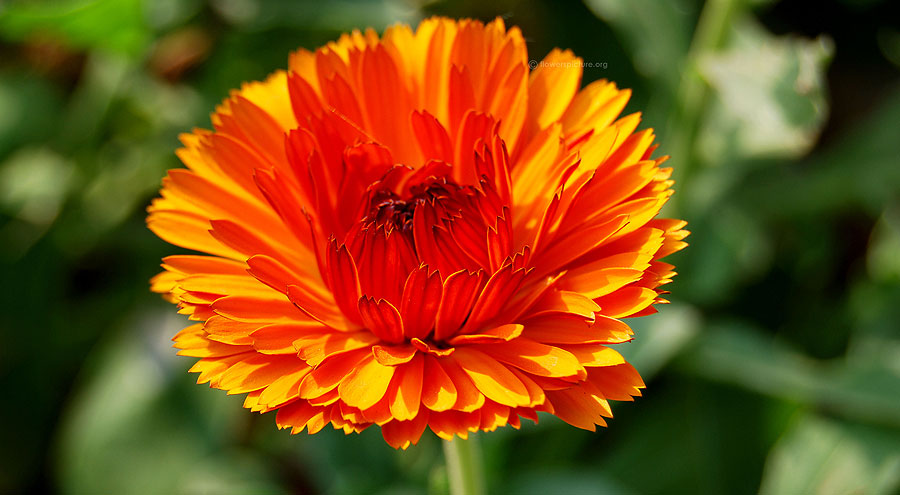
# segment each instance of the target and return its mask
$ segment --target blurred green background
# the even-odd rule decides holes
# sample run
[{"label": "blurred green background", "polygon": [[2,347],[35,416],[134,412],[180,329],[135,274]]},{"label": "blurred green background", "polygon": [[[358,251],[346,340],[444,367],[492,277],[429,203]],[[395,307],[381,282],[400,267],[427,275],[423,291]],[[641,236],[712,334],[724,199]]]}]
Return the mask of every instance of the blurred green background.
[{"label": "blurred green background", "polygon": [[585,82],[607,77],[635,90],[626,112],[641,111],[677,170],[677,194],[665,213],[690,220],[691,248],[672,257],[680,273],[660,314],[633,321],[637,340],[620,346],[647,380],[646,395],[633,404],[618,404],[609,428],[590,434],[546,416],[540,423],[481,436],[491,492],[509,494],[671,493],[888,494],[900,492],[900,16],[894,1],[638,0],[421,2],[413,0],[306,2],[243,0],[133,0],[0,2],[0,385],[0,493],[447,493],[439,441],[430,433],[406,453],[392,450],[374,428],[354,437],[328,429],[314,436],[276,431],[273,415],[258,416],[241,409],[241,399],[200,386],[186,371],[194,359],[176,357],[168,339],[186,322],[147,287],[161,257],[175,251],[144,228],[144,211],[167,168],[178,167],[176,135],[195,126],[209,127],[208,115],[231,88],[285,66],[288,52],[299,46],[313,48],[355,27],[410,23],[432,14],[489,19],[499,15],[524,30],[532,59],[541,59],[554,45],[572,49],[586,61]]}]

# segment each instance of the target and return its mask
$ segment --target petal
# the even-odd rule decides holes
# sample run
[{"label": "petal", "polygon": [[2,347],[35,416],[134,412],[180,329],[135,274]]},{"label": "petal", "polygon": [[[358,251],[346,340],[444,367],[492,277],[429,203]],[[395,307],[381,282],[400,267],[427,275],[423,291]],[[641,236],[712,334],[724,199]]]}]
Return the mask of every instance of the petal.
[{"label": "petal", "polygon": [[588,367],[613,366],[625,363],[624,357],[616,351],[611,348],[602,345],[586,344],[581,345],[567,345],[563,346],[564,349],[575,356],[582,365]]},{"label": "petal", "polygon": [[387,443],[393,447],[405,450],[411,445],[417,444],[428,423],[429,413],[426,409],[410,421],[390,421],[382,426],[382,434]]},{"label": "petal", "polygon": [[327,330],[324,326],[315,322],[306,322],[302,323],[295,323],[279,324],[264,326],[252,332],[249,336],[253,341],[253,347],[259,352],[263,354],[296,354],[297,352],[293,344],[301,335],[305,335],[311,332],[321,332]]},{"label": "petal", "polygon": [[428,355],[423,356],[424,366],[423,374],[424,373],[422,393],[422,403],[428,408],[435,411],[444,411],[452,408],[457,400],[457,389],[453,381],[445,369],[440,365],[435,357]]},{"label": "petal", "polygon": [[288,299],[274,299],[235,295],[222,297],[212,302],[212,309],[218,314],[237,321],[248,322],[260,322],[264,324],[281,323],[288,323],[294,321],[309,321],[308,317],[297,309]]},{"label": "petal", "polygon": [[522,324],[507,324],[470,334],[457,335],[447,342],[453,346],[468,344],[479,344],[500,342],[512,340],[520,336],[524,328]]},{"label": "petal", "polygon": [[485,353],[501,362],[511,365],[530,373],[543,376],[563,378],[576,378],[582,381],[586,376],[586,372],[576,356],[569,352],[558,347],[542,344],[526,338],[518,338],[508,342],[493,344],[484,344],[476,346],[478,350]]},{"label": "petal", "polygon": [[429,269],[425,264],[409,273],[403,291],[400,306],[400,312],[403,322],[404,336],[409,339],[427,337],[434,325],[440,302],[442,298],[443,288],[439,274],[435,272],[428,274]]},{"label": "petal", "polygon": [[444,280],[443,294],[437,314],[436,321],[434,339],[438,341],[445,340],[456,332],[466,319],[481,288],[484,272],[471,273],[466,270],[461,270],[452,274]]},{"label": "petal", "polygon": [[373,356],[382,364],[388,366],[395,366],[409,362],[416,354],[416,348],[407,344],[405,345],[392,346],[382,345],[376,345],[372,346]]},{"label": "petal", "polygon": [[270,356],[259,354],[254,354],[234,364],[225,372],[221,376],[216,386],[221,389],[228,390],[228,394],[238,394],[260,389],[270,385],[281,376],[309,368],[295,356]]},{"label": "petal", "polygon": [[368,349],[358,349],[350,352],[338,354],[324,361],[305,377],[301,383],[299,391],[301,398],[307,399],[321,396],[336,388],[347,375],[363,360],[372,355]]},{"label": "petal", "polygon": [[368,331],[344,332],[326,331],[319,333],[312,333],[303,336],[294,341],[293,345],[299,357],[304,360],[311,366],[318,367],[320,363],[337,355],[360,349],[367,349],[379,340]]},{"label": "petal", "polygon": [[424,360],[421,354],[417,354],[410,362],[397,366],[389,390],[388,396],[390,403],[390,410],[394,418],[401,421],[411,420],[419,414],[423,388]]},{"label": "petal", "polygon": [[383,299],[376,300],[373,298],[364,296],[359,299],[358,306],[358,311],[364,326],[383,341],[394,343],[398,343],[403,341],[403,322],[399,312],[391,303]]},{"label": "petal", "polygon": [[235,345],[223,343],[211,340],[207,337],[207,332],[203,330],[203,325],[198,323],[190,326],[181,331],[173,337],[174,345],[172,346],[180,350],[177,355],[203,358],[210,357],[220,357],[229,356],[245,352],[250,349],[244,345]]},{"label": "petal", "polygon": [[350,372],[340,383],[338,388],[341,400],[351,406],[363,409],[373,406],[384,397],[395,371],[395,367],[381,365],[370,353],[353,368]]},{"label": "petal", "polygon": [[591,431],[596,431],[596,425],[607,425],[600,413],[600,408],[595,399],[578,387],[571,389],[547,392],[547,398],[552,403],[555,415],[572,426]]},{"label": "petal", "polygon": [[493,358],[479,351],[463,347],[458,349],[453,355],[447,358],[458,363],[475,385],[486,397],[499,403],[511,406],[527,405],[531,402],[527,388],[512,374],[508,368]]},{"label": "petal", "polygon": [[299,395],[299,386],[301,381],[312,369],[308,367],[300,367],[293,372],[282,375],[275,380],[261,392],[258,398],[258,403],[262,406],[269,410],[282,406],[288,402],[296,399]]},{"label": "petal", "polygon": [[553,49],[530,75],[528,89],[528,124],[537,130],[543,129],[552,123],[558,121],[568,107],[579,88],[582,74],[581,58],[576,57],[568,50]]},{"label": "petal", "polygon": [[346,246],[332,242],[331,248],[327,250],[328,280],[336,302],[345,317],[354,322],[360,324],[358,304],[360,299],[360,286],[357,272],[357,268],[352,256]]},{"label": "petal", "polygon": [[598,315],[593,323],[587,322],[583,318],[567,316],[543,317],[527,321],[524,325],[523,336],[538,342],[549,344],[617,343],[630,340],[631,331],[627,324],[615,319]]}]

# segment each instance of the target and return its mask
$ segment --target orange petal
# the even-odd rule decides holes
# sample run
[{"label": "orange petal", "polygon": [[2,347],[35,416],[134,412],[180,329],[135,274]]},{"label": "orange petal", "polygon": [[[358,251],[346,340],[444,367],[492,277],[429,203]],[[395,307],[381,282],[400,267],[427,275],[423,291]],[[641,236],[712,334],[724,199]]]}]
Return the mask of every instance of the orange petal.
[{"label": "orange petal", "polygon": [[572,377],[580,380],[586,378],[586,372],[576,356],[569,352],[558,347],[542,344],[526,338],[518,338],[509,342],[477,345],[477,349],[502,362],[516,367],[532,374],[551,377],[565,378]]},{"label": "orange petal", "polygon": [[252,332],[249,336],[253,341],[253,347],[262,354],[296,354],[297,352],[293,344],[301,335],[305,335],[311,332],[321,332],[328,329],[316,322],[293,323],[269,325],[260,328]]},{"label": "orange petal", "polygon": [[359,349],[349,352],[335,355],[324,361],[305,377],[301,383],[299,391],[301,398],[307,399],[315,397],[319,397],[336,388],[347,375],[363,360],[372,355],[368,349]]},{"label": "orange petal", "polygon": [[293,321],[309,321],[308,317],[299,310],[287,299],[266,299],[254,297],[234,295],[222,297],[213,302],[212,309],[218,314],[237,321],[248,322],[260,322],[264,324],[281,323],[289,323]]},{"label": "orange petal", "polygon": [[467,412],[451,410],[449,411],[438,412],[432,411],[429,415],[429,428],[439,437],[445,440],[452,441],[454,434],[465,440],[468,436],[468,433],[477,431],[480,425],[480,411]]},{"label": "orange petal", "polygon": [[381,365],[370,353],[353,368],[351,372],[342,380],[338,388],[341,400],[351,406],[363,409],[373,406],[384,397],[395,371],[395,367]]},{"label": "orange petal", "polygon": [[568,345],[562,346],[565,350],[573,354],[584,367],[613,366],[621,364],[625,362],[624,357],[616,351],[611,348],[601,345],[584,344],[580,345]]},{"label": "orange petal", "polygon": [[186,274],[196,274],[203,273],[214,274],[243,275],[247,272],[244,263],[224,258],[209,256],[187,255],[174,255],[163,258],[163,267],[168,270],[172,270]]},{"label": "orange petal", "polygon": [[404,345],[372,345],[373,356],[382,364],[388,366],[395,366],[409,362],[416,354],[416,348],[408,344]]},{"label": "orange petal", "polygon": [[467,412],[474,411],[482,407],[485,401],[485,396],[481,393],[468,375],[462,368],[458,362],[450,357],[442,357],[436,360],[436,361],[450,378],[456,390],[456,401],[453,405],[452,409]]},{"label": "orange petal", "polygon": [[500,342],[512,340],[520,336],[524,328],[522,324],[506,324],[486,330],[476,332],[478,333],[457,335],[447,342],[453,346],[468,344],[479,344]]},{"label": "orange petal", "polygon": [[547,392],[547,398],[552,404],[555,415],[572,426],[591,431],[596,431],[596,425],[607,425],[600,413],[600,408],[595,400],[581,389],[576,387],[571,389]]},{"label": "orange petal", "polygon": [[417,354],[410,362],[397,366],[391,383],[388,389],[388,395],[391,413],[396,420],[405,421],[415,418],[419,413],[423,387],[424,361],[421,354]]},{"label": "orange petal", "polygon": [[281,429],[288,428],[292,428],[292,433],[298,433],[304,429],[309,421],[316,415],[321,413],[323,408],[311,405],[305,401],[298,401],[279,408],[276,418],[276,424]]},{"label": "orange petal", "polygon": [[165,241],[180,247],[236,260],[244,259],[243,255],[237,251],[221,243],[209,233],[210,225],[209,220],[199,215],[178,210],[173,211],[161,210],[152,210],[147,220],[147,225],[150,230]]},{"label": "orange petal", "polygon": [[582,60],[574,55],[568,50],[553,49],[530,74],[528,89],[528,125],[537,130],[543,129],[552,123],[558,121],[568,107],[580,86],[582,71]]},{"label": "orange petal", "polygon": [[174,345],[172,346],[180,350],[177,355],[203,358],[210,357],[221,357],[235,355],[249,350],[247,345],[236,345],[209,340],[207,332],[203,329],[203,325],[199,323],[188,327],[181,331],[173,337]]},{"label": "orange petal", "polygon": [[530,397],[526,388],[505,366],[493,358],[479,351],[465,347],[461,347],[451,356],[445,359],[452,360],[458,363],[475,385],[486,397],[499,403],[511,406],[526,405],[530,403]]},{"label": "orange petal", "polygon": [[387,443],[393,447],[405,450],[411,445],[417,444],[428,423],[429,412],[425,410],[409,421],[391,421],[381,426],[383,436]]},{"label": "orange petal", "polygon": [[425,264],[409,273],[403,289],[400,311],[402,318],[405,338],[425,338],[430,332],[434,324],[442,296],[443,288],[439,274],[435,272],[428,274],[429,269]]},{"label": "orange petal", "polygon": [[367,348],[379,340],[368,331],[344,332],[325,331],[321,333],[312,333],[303,336],[294,341],[293,345],[299,357],[304,360],[311,366],[316,367],[325,360],[333,356],[355,350]]},{"label": "orange petal", "polygon": [[612,366],[596,367],[588,368],[588,381],[594,385],[607,398],[612,400],[627,401],[634,401],[633,397],[641,395],[640,389],[645,386],[637,371],[628,363],[624,363]]},{"label": "orange petal", "polygon": [[282,376],[302,370],[307,368],[306,364],[294,356],[270,356],[259,354],[254,354],[234,364],[225,372],[221,376],[216,386],[222,389],[227,390],[229,394],[238,394],[260,389],[268,386]]},{"label": "orange petal", "polygon": [[449,375],[433,356],[426,355],[423,357],[424,363],[424,375],[422,393],[422,403],[428,408],[435,411],[443,411],[452,408],[457,401],[457,389]]},{"label": "orange petal", "polygon": [[299,385],[302,380],[312,369],[308,367],[302,367],[293,372],[285,374],[279,377],[261,392],[257,400],[259,405],[269,410],[282,406],[288,402],[296,399],[299,395]]},{"label": "orange petal", "polygon": [[365,327],[382,340],[387,342],[396,343],[403,341],[403,322],[399,312],[391,303],[383,299],[376,300],[373,298],[364,296],[359,299],[358,306],[358,312]]},{"label": "orange petal", "polygon": [[439,341],[445,340],[456,332],[466,319],[478,294],[485,274],[481,271],[473,274],[465,270],[460,270],[447,277],[444,281],[443,294],[436,318],[434,339]]}]

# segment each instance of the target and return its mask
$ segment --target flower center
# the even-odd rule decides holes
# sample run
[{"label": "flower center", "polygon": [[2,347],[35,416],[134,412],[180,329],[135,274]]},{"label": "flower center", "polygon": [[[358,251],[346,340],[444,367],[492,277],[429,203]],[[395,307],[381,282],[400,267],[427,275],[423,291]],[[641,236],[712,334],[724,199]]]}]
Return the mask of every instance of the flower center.
[{"label": "flower center", "polygon": [[403,196],[389,189],[381,189],[373,194],[370,201],[367,219],[376,225],[381,226],[391,227],[405,234],[410,234],[413,229],[413,219],[416,208],[421,205],[428,205],[433,207],[438,204],[446,211],[459,210],[459,206],[453,197],[463,192],[462,188],[446,178],[431,178],[426,182],[420,183],[409,187]]},{"label": "flower center", "polygon": [[368,218],[377,225],[389,225],[400,231],[407,232],[412,231],[412,224],[415,207],[418,202],[424,202],[424,199],[416,198],[409,200],[404,200],[392,191],[386,190],[381,190],[374,195],[371,202]]}]

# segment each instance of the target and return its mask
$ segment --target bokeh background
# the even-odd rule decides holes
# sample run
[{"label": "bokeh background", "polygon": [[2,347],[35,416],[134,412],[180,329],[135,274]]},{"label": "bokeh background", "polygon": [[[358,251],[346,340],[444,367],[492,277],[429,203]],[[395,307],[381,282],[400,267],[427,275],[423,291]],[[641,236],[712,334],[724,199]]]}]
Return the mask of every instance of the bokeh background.
[{"label": "bokeh background", "polygon": [[179,132],[209,125],[209,113],[231,88],[285,66],[288,52],[299,46],[314,48],[354,27],[410,23],[432,14],[489,19],[499,15],[524,29],[531,58],[540,59],[554,46],[572,49],[594,66],[585,69],[585,82],[607,77],[635,91],[626,113],[641,111],[676,169],[677,193],[665,213],[690,220],[692,247],[672,258],[680,273],[660,314],[634,321],[637,339],[620,347],[642,373],[649,387],[637,403],[617,404],[609,429],[585,433],[546,416],[537,424],[480,435],[489,485],[495,494],[674,493],[891,494],[900,492],[900,14],[895,1],[640,0],[414,1],[108,0],[0,1],[0,401],[0,493],[271,493],[386,494],[447,493],[439,441],[430,433],[406,453],[392,450],[374,429],[350,437],[329,428],[314,436],[276,431],[273,414],[260,416],[241,409],[241,399],[193,383],[190,358],[177,358],[168,339],[187,323],[147,287],[161,257],[176,252],[144,228],[144,212],[166,169],[180,166],[173,153]]}]

